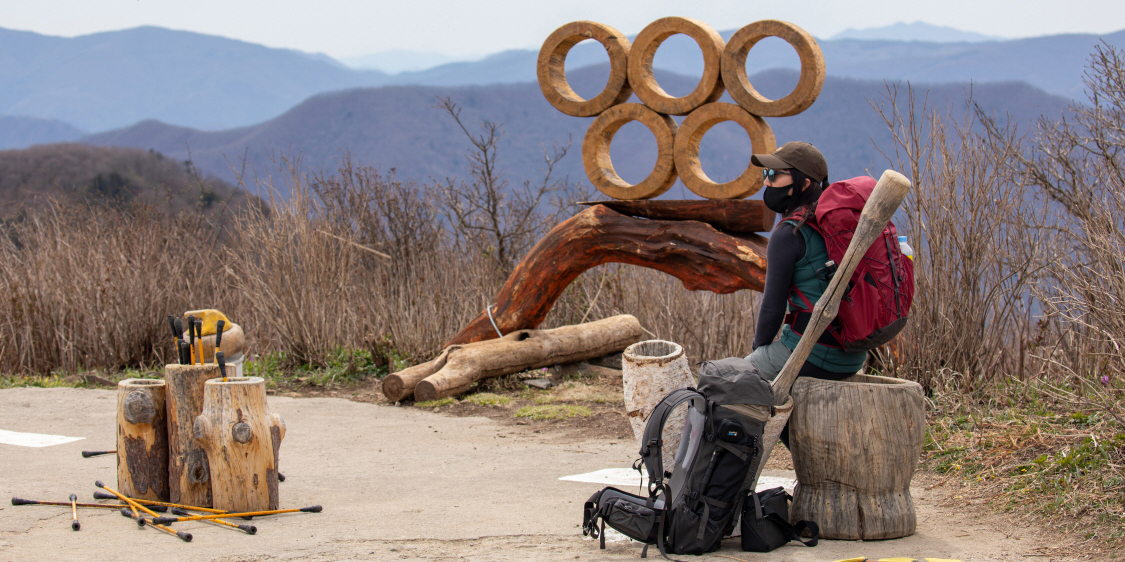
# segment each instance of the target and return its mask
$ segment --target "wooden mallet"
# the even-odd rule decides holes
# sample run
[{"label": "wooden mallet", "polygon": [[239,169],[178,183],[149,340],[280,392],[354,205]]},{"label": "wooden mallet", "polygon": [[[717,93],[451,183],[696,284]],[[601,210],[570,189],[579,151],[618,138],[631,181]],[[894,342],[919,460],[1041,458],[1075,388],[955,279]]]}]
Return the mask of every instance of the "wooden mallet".
[{"label": "wooden mallet", "polygon": [[862,210],[857,227],[848,248],[827,288],[815,305],[807,326],[796,348],[789,357],[779,375],[772,383],[775,404],[782,405],[788,400],[791,388],[800,370],[816,342],[838,313],[840,301],[854,272],[872,244],[877,240],[911,188],[910,182],[903,174],[887,169],[881,176]]}]

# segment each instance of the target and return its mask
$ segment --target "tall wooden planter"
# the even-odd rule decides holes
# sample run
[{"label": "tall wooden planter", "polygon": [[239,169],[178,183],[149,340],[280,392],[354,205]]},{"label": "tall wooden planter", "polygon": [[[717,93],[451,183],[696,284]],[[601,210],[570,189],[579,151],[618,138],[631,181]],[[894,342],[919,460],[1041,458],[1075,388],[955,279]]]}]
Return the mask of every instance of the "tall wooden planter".
[{"label": "tall wooden planter", "polygon": [[168,468],[168,441],[165,405],[165,380],[130,379],[118,382],[117,421],[117,460],[118,488],[122,494],[132,497],[161,501],[169,501]]},{"label": "tall wooden planter", "polygon": [[[205,382],[221,375],[217,364],[195,365],[185,365],[173,364],[165,366],[165,376],[167,404],[167,421],[169,445],[168,477],[171,502],[202,507],[212,507],[211,481],[206,452],[194,439],[193,426],[195,419],[203,410]],[[234,371],[228,366],[228,373]]]},{"label": "tall wooden planter", "polygon": [[267,408],[265,382],[261,377],[237,377],[226,380],[214,379],[206,381],[203,411],[194,421],[194,435],[197,441],[206,451],[210,469],[213,508],[236,512],[279,509],[278,482],[278,451],[285,432],[285,426],[278,414],[270,414]]},{"label": "tall wooden planter", "polygon": [[921,453],[924,433],[924,414],[922,388],[915,382],[879,376],[856,375],[840,382],[800,377],[793,385],[792,394],[795,404],[789,421],[790,445],[798,483],[790,513],[792,521],[811,520],[819,524],[820,538],[855,540],[889,539],[909,536],[915,532],[916,518],[909,485]]}]

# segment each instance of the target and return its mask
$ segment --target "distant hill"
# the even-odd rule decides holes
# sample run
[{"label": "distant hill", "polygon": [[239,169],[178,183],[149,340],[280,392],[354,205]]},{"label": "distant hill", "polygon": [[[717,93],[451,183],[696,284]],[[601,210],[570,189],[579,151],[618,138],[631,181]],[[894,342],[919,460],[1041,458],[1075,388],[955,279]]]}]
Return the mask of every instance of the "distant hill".
[{"label": "distant hill", "polygon": [[[505,131],[499,162],[513,182],[541,177],[542,159],[540,146],[573,142],[571,152],[560,165],[560,172],[577,181],[584,180],[579,147],[592,119],[565,116],[546,103],[536,83],[506,85],[447,87],[398,86],[349,90],[314,96],[280,116],[257,126],[218,132],[192,130],[150,121],[132,127],[85,137],[83,143],[151,148],[181,160],[187,157],[185,146],[190,146],[192,160],[202,169],[229,180],[244,154],[251,174],[264,179],[280,154],[299,155],[307,169],[331,169],[347,150],[358,163],[396,169],[398,177],[425,181],[453,176],[467,177],[465,154],[468,142],[448,115],[432,107],[437,96],[450,96],[464,108],[463,119],[471,126],[485,119],[502,123]],[[856,176],[869,169],[879,173],[887,164],[875,146],[889,147],[888,132],[870,104],[885,98],[885,86],[881,81],[828,78],[818,101],[807,111],[795,117],[768,119],[780,143],[798,139],[813,142],[827,154],[832,177]],[[1027,124],[1044,114],[1057,115],[1069,101],[1021,83],[973,85],[974,99],[989,111]],[[733,125],[717,127],[703,139],[703,165],[711,176],[722,181],[733,178],[748,164],[751,148],[745,134]],[[639,182],[655,163],[655,142],[639,124],[623,127],[612,147],[614,163],[625,179]],[[917,89],[942,107],[963,108],[970,84],[915,85]],[[753,76],[753,83],[768,96],[792,87],[797,77],[794,71],[775,70]],[[604,83],[608,67],[589,67],[572,73],[571,80],[579,90]],[[691,88],[695,79],[661,72],[657,77],[667,89]],[[672,188],[668,197],[690,197],[686,190]]]},{"label": "distant hill", "polygon": [[94,131],[126,126],[145,119],[155,119],[207,129],[222,129],[261,122],[275,116],[316,93],[365,85],[380,85],[386,78],[381,72],[352,70],[329,58],[196,33],[152,27],[142,27],[120,31],[106,32],[68,38],[47,36],[29,32],[0,29],[0,114],[57,119],[83,129]]},{"label": "distant hill", "polygon": [[[353,70],[326,56],[274,48],[218,37],[151,26],[65,38],[0,28],[0,115],[56,120],[85,131],[104,131],[129,126],[148,119],[200,130],[225,131],[233,127],[259,126],[317,94],[354,88],[396,85],[457,86],[535,82],[536,49],[501,52],[477,61],[449,63],[422,71],[389,75],[374,70]],[[980,43],[956,43],[846,39],[821,41],[829,76],[880,80],[906,80],[929,83],[952,82],[989,83],[1023,81],[1052,94],[1082,99],[1082,72],[1091,51],[1101,41],[1125,47],[1125,31],[1105,35],[1065,35]],[[674,35],[656,55],[658,68],[687,76],[699,76],[701,57],[692,41]],[[795,68],[798,60],[790,47],[777,39],[766,39],[752,50],[747,68],[753,73],[772,68]],[[604,49],[585,41],[574,48],[566,66],[573,69],[606,62]],[[38,133],[21,136],[12,132],[7,146],[27,146],[45,139]]]},{"label": "distant hill", "polygon": [[911,23],[900,22],[887,26],[859,29],[849,28],[832,36],[831,40],[849,39],[872,40],[943,42],[979,42],[1004,40],[1004,38],[959,30],[951,27],[934,25],[919,21]]},{"label": "distant hill", "polygon": [[90,146],[84,144],[62,143],[37,146],[21,150],[0,150],[0,202],[0,218],[9,218],[27,206],[41,206],[51,199],[65,202],[98,205],[125,205],[139,203],[174,212],[190,209],[213,213],[228,204],[236,208],[245,205],[248,201],[246,193],[215,177],[200,179],[187,169],[184,162],[156,152],[132,148]]},{"label": "distant hill", "polygon": [[76,140],[89,133],[61,121],[21,116],[6,116],[0,115],[0,150],[14,148],[21,148],[32,145],[38,144],[64,142]]}]

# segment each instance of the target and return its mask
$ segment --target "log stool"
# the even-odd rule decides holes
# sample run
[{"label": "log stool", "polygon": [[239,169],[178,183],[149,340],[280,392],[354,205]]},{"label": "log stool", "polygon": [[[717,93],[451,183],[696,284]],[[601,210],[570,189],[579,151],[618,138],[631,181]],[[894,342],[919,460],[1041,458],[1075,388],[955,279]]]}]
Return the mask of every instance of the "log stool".
[{"label": "log stool", "polygon": [[[690,370],[683,348],[679,344],[661,340],[649,340],[636,343],[626,348],[622,355],[622,371],[624,398],[627,415],[638,443],[642,440],[646,423],[653,409],[666,395],[674,390],[696,386],[696,381]],[[665,423],[662,451],[663,457],[669,466],[678,448],[685,421],[687,405],[685,404],[671,412]]]},{"label": "log stool", "polygon": [[165,380],[129,379],[118,382],[117,435],[117,461],[118,489],[121,493],[130,497],[161,501],[169,501],[168,466],[168,441],[165,406]]},{"label": "log stool", "polygon": [[285,434],[285,426],[278,414],[270,414],[267,409],[265,380],[259,377],[233,377],[224,382],[221,378],[209,379],[205,385],[203,412],[194,420],[194,435],[196,440],[206,451],[210,470],[213,507],[232,512],[243,512],[279,509],[277,465],[279,446]]},{"label": "log stool", "polygon": [[790,513],[791,521],[812,520],[818,524],[821,538],[853,540],[889,539],[909,536],[915,532],[916,518],[909,485],[920,456],[924,434],[923,388],[915,382],[879,376],[855,375],[839,382],[803,377],[796,380],[791,391],[795,404],[789,423],[790,447],[798,483]]}]

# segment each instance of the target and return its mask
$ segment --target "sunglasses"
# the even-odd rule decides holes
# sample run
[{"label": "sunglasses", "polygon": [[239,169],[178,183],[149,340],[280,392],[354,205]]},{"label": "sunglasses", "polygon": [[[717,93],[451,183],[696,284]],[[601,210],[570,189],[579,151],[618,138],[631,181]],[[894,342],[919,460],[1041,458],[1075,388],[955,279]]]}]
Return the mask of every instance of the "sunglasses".
[{"label": "sunglasses", "polygon": [[771,183],[774,182],[779,175],[791,175],[789,171],[785,170],[771,169],[763,169],[763,178]]}]

